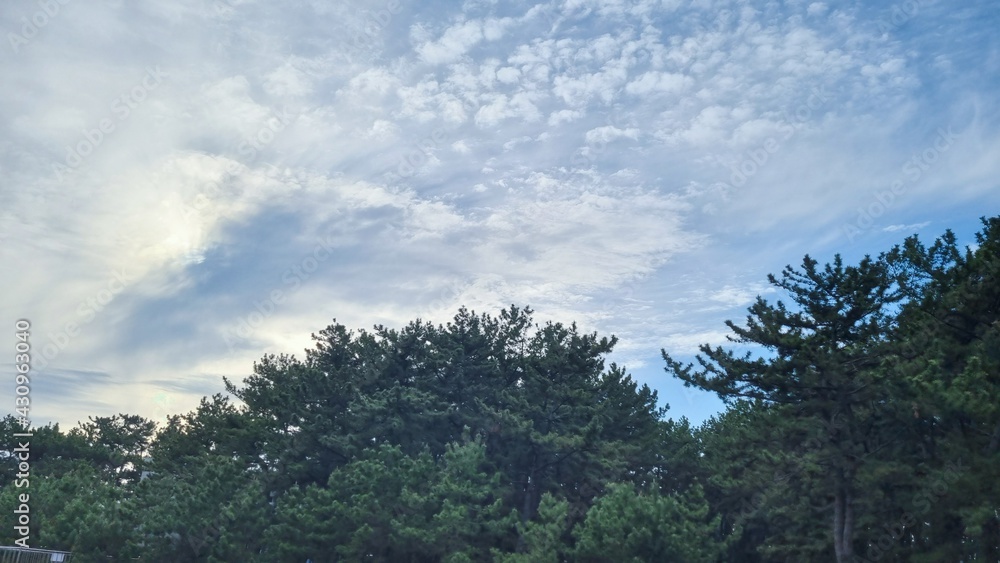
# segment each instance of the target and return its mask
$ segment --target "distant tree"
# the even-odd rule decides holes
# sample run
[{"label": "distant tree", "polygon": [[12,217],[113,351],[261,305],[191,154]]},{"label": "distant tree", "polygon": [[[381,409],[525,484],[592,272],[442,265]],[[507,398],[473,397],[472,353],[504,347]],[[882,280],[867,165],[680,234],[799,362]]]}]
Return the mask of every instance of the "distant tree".
[{"label": "distant tree", "polygon": [[269,520],[271,511],[258,473],[248,471],[240,461],[228,456],[205,452],[197,456],[188,457],[182,468],[170,473],[161,472],[141,481],[135,488],[132,501],[137,517],[135,528],[130,537],[129,550],[146,560],[163,562],[202,561],[218,562],[255,560],[263,549],[263,532]]},{"label": "distant tree", "polygon": [[[0,420],[0,487],[6,486],[13,481],[17,465],[15,450],[22,443],[29,443],[31,472],[36,475],[60,475],[82,467],[87,467],[97,470],[104,466],[105,456],[91,448],[81,436],[73,432],[63,433],[58,424],[29,428],[22,427],[14,416],[10,415]],[[15,437],[15,433],[32,433],[30,440],[23,437]]]},{"label": "distant tree", "polygon": [[265,425],[255,420],[243,409],[221,394],[217,394],[209,398],[203,398],[197,408],[190,413],[168,417],[167,422],[157,433],[149,448],[150,459],[146,465],[147,469],[153,472],[169,474],[181,471],[191,462],[197,463],[205,453],[238,460],[247,470],[254,469],[258,475],[267,474],[272,467],[265,453],[269,436]]},{"label": "distant tree", "polygon": [[645,493],[637,493],[630,484],[611,484],[606,493],[598,498],[587,513],[585,521],[573,531],[577,544],[574,551],[575,560],[585,563],[639,563],[654,561],[713,562],[721,553],[723,544],[715,541],[714,532],[718,525],[718,518],[711,518],[701,487],[696,485],[681,495],[663,495],[655,488]]},{"label": "distant tree", "polygon": [[144,457],[154,436],[156,427],[155,422],[136,415],[121,414],[108,417],[90,417],[88,422],[70,430],[69,437],[81,441],[86,445],[88,458],[107,480],[120,484],[137,482],[141,475]]},{"label": "distant tree", "polygon": [[496,563],[558,563],[566,559],[573,546],[573,539],[569,536],[570,526],[568,519],[569,503],[556,497],[547,492],[542,495],[536,517],[532,520],[517,523],[521,540],[521,552],[505,553],[497,549],[492,549],[493,559]]},{"label": "distant tree", "polygon": [[329,476],[386,444],[411,459],[426,453],[437,460],[466,434],[482,440],[487,460],[501,475],[496,496],[520,514],[523,523],[532,519],[544,492],[558,493],[570,503],[570,518],[577,522],[606,483],[620,481],[650,482],[662,459],[658,448],[664,432],[663,411],[656,406],[656,393],[635,383],[619,366],[604,367],[603,357],[612,350],[616,340],[581,333],[576,327],[553,323],[533,325],[530,310],[512,307],[495,318],[461,309],[451,322],[437,327],[417,320],[399,331],[380,327],[355,334],[336,324],[315,335],[316,346],[302,362],[290,356],[265,356],[241,387],[230,382],[227,389],[246,404],[246,415],[260,425],[264,455],[274,470],[267,473],[278,492],[306,486],[329,487]]},{"label": "distant tree", "polygon": [[[124,554],[131,534],[135,516],[130,507],[124,490],[108,482],[94,469],[86,465],[79,465],[62,474],[33,474],[30,478],[30,487],[20,488],[9,486],[0,489],[0,510],[11,515],[19,503],[18,495],[30,494],[28,504],[31,517],[29,543],[30,547],[72,551],[82,561],[100,561],[107,554]],[[12,526],[4,526],[0,536],[3,545],[13,545]]]},{"label": "distant tree", "polygon": [[294,490],[278,501],[277,523],[268,531],[268,542],[277,548],[276,556],[283,560],[352,561],[371,559],[382,561],[423,561],[468,562],[485,560],[491,548],[503,545],[517,519],[513,512],[505,512],[502,500],[495,495],[499,489],[499,475],[488,471],[482,442],[470,442],[463,445],[449,445],[445,454],[436,461],[427,451],[415,457],[407,456],[396,446],[383,445],[357,460],[334,471],[325,489],[314,485]]}]

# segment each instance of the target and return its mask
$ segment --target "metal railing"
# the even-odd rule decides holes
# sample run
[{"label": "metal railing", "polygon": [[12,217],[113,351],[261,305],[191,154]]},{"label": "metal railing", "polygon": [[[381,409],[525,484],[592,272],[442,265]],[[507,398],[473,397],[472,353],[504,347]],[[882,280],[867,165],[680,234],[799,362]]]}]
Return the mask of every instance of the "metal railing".
[{"label": "metal railing", "polygon": [[69,552],[39,549],[15,547],[0,546],[0,563],[71,563],[73,555]]}]

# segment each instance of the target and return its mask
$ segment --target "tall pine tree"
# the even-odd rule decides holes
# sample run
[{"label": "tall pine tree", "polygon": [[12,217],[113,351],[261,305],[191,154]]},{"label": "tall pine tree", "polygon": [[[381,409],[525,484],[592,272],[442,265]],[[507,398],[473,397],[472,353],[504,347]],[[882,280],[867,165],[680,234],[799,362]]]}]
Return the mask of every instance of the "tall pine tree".
[{"label": "tall pine tree", "polygon": [[741,355],[722,347],[702,346],[697,367],[682,364],[663,351],[668,371],[690,385],[714,392],[728,402],[743,397],[782,407],[785,413],[794,413],[799,427],[820,429],[824,435],[811,449],[810,457],[821,467],[830,502],[834,554],[838,563],[853,560],[858,472],[866,458],[881,447],[877,426],[870,423],[885,399],[879,395],[882,388],[876,383],[879,346],[891,327],[892,306],[903,298],[884,261],[866,257],[856,266],[844,266],[839,255],[823,268],[807,255],[800,270],[787,266],[779,277],[769,276],[770,283],[790,296],[795,305],[791,308],[781,301],[772,304],[759,297],[750,310],[744,327],[727,320],[726,324],[736,335],[729,337],[732,342],[757,348],[762,354],[755,357],[751,351]]}]

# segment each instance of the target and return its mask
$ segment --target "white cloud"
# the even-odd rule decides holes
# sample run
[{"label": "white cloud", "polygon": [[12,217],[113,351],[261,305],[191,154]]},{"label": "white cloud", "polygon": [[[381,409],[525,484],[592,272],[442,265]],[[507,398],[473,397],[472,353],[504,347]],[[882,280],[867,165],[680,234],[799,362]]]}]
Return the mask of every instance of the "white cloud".
[{"label": "white cloud", "polygon": [[707,344],[712,347],[728,345],[727,336],[731,335],[729,331],[718,330],[710,330],[706,331],[678,333],[669,334],[664,340],[664,348],[674,355],[694,355],[700,353],[700,346]]},{"label": "white cloud", "polygon": [[681,92],[691,87],[695,83],[692,79],[684,74],[655,71],[650,71],[644,73],[635,80],[628,83],[625,89],[630,94],[641,96],[645,96],[654,92],[675,93]]},{"label": "white cloud", "polygon": [[398,131],[398,127],[393,122],[381,119],[377,119],[372,124],[369,136],[374,139],[382,141],[389,140],[395,137]]},{"label": "white cloud", "polygon": [[314,93],[315,74],[315,67],[309,60],[293,57],[283,63],[280,67],[276,68],[264,77],[264,87],[271,96],[286,98],[303,97]]},{"label": "white cloud", "polygon": [[447,29],[438,41],[424,43],[417,47],[417,52],[425,62],[432,64],[439,64],[452,62],[463,56],[467,51],[484,39],[483,35],[482,24],[476,20],[455,25]]},{"label": "white cloud", "polygon": [[757,295],[764,289],[759,287],[750,288],[746,288],[727,286],[711,294],[709,297],[712,301],[716,301],[730,307],[735,307],[749,305],[753,303]]},{"label": "white cloud", "polygon": [[536,95],[526,92],[521,92],[510,97],[500,94],[493,95],[487,98],[489,101],[480,107],[475,116],[475,123],[483,128],[496,125],[502,121],[512,118],[516,118],[525,121],[531,122],[539,120],[541,116],[540,111],[534,102]]},{"label": "white cloud", "polygon": [[931,224],[930,220],[925,222],[910,224],[898,224],[886,226],[881,230],[884,232],[907,232],[907,234],[917,232]]},{"label": "white cloud", "polygon": [[517,68],[511,67],[505,67],[497,70],[497,79],[504,84],[514,84],[518,82],[521,74]]},{"label": "white cloud", "polygon": [[422,60],[430,64],[442,64],[454,62],[463,56],[482,41],[495,41],[501,38],[507,29],[513,24],[513,20],[509,18],[497,19],[490,18],[482,21],[476,20],[457,23],[449,28],[435,41],[426,40],[415,48]]},{"label": "white cloud", "polygon": [[372,97],[381,97],[392,91],[399,86],[399,80],[384,68],[373,68],[364,71],[353,77],[349,81],[347,93],[354,97],[368,99]]},{"label": "white cloud", "polygon": [[576,110],[571,110],[565,109],[563,110],[559,110],[551,114],[548,120],[548,124],[551,126],[557,126],[563,123],[573,121],[583,116],[584,112]]},{"label": "white cloud", "polygon": [[813,2],[808,5],[807,10],[807,14],[811,16],[818,16],[822,15],[826,12],[828,8],[826,4],[822,2]]},{"label": "white cloud", "polygon": [[598,127],[587,132],[585,136],[586,141],[591,144],[598,143],[607,143],[622,138],[637,139],[639,134],[639,129],[635,128],[629,128],[623,129],[608,125],[609,126]]}]

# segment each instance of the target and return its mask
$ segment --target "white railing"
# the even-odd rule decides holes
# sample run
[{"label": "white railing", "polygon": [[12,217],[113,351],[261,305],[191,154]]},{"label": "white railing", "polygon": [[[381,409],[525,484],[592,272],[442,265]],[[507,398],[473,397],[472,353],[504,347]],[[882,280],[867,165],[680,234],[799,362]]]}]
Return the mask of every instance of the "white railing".
[{"label": "white railing", "polygon": [[72,559],[72,554],[68,552],[50,550],[27,548],[0,546],[0,563],[71,563]]}]

